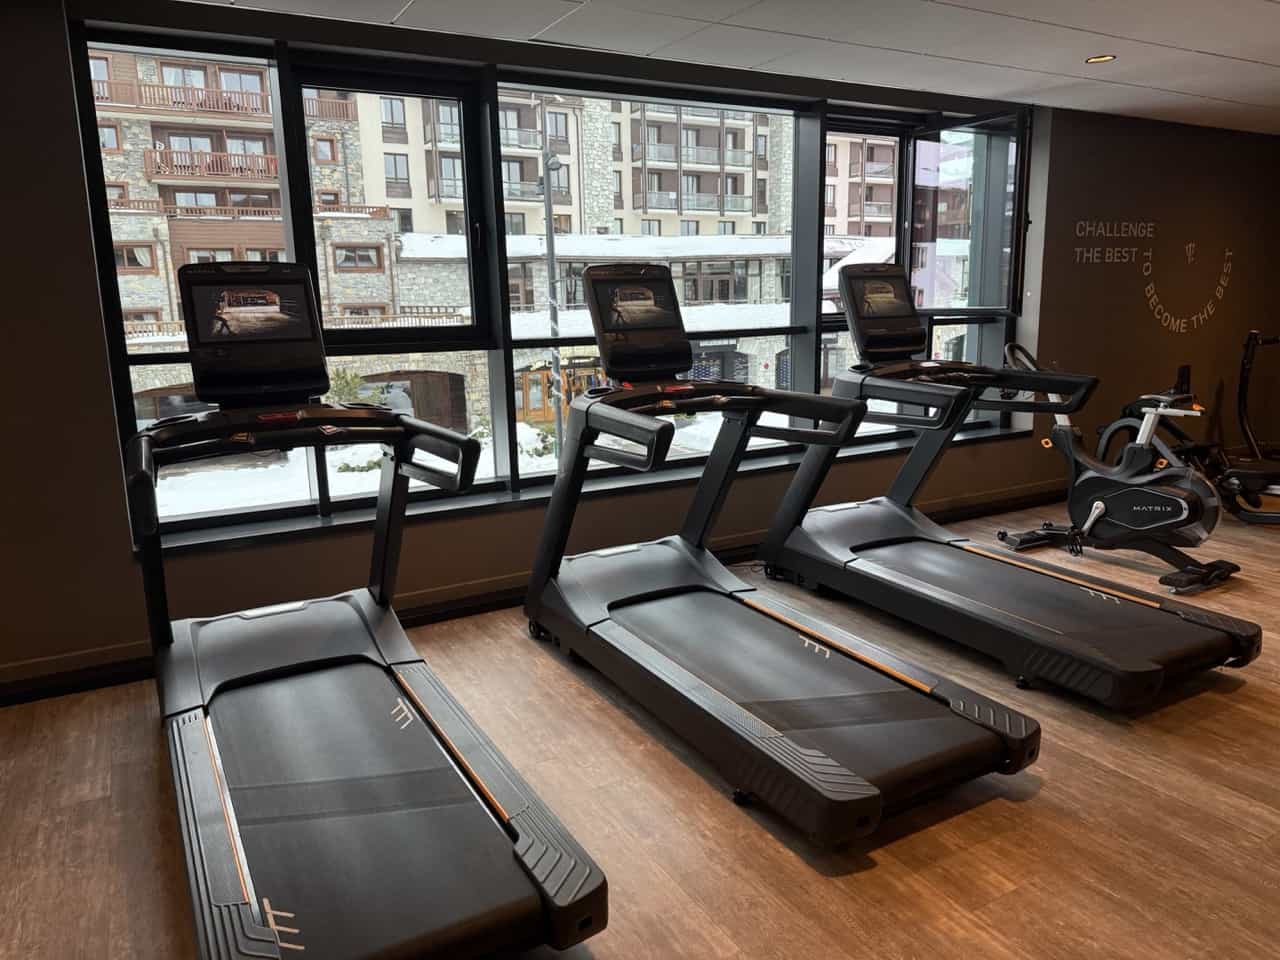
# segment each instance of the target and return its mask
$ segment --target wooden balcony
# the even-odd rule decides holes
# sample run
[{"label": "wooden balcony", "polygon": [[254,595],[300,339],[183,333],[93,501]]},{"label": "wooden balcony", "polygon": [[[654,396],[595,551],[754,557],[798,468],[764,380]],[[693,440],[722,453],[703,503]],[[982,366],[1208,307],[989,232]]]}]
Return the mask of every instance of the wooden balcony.
[{"label": "wooden balcony", "polygon": [[124,80],[105,80],[93,79],[92,84],[95,101],[101,103],[112,103],[124,105],[136,105],[138,98],[138,86],[136,81]]},{"label": "wooden balcony", "polygon": [[400,313],[391,314],[347,315],[326,315],[324,323],[325,329],[377,329],[400,328],[445,327],[469,323],[469,308],[459,305],[440,305],[424,306],[404,305]]},{"label": "wooden balcony", "polygon": [[260,116],[270,115],[270,101],[266,93],[224,90],[213,88],[145,83],[139,83],[139,106],[188,112]]},{"label": "wooden balcony", "polygon": [[317,204],[313,210],[317,215],[336,214],[362,215],[374,219],[390,219],[390,208],[386,206],[346,204]]},{"label": "wooden balcony", "polygon": [[303,100],[304,104],[304,114],[309,119],[353,120],[357,120],[357,106],[355,100],[347,100],[306,96]]},{"label": "wooden balcony", "polygon": [[145,148],[144,153],[144,170],[149,179],[211,179],[245,181],[275,181],[279,179],[276,154],[261,154],[221,153]]}]

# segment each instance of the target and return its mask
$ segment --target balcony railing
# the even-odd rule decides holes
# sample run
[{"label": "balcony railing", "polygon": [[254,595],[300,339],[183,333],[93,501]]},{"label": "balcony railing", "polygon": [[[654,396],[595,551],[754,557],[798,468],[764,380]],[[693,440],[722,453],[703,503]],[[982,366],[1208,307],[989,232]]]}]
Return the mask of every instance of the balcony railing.
[{"label": "balcony railing", "polygon": [[147,177],[188,178],[210,178],[263,181],[273,181],[278,179],[277,157],[272,154],[253,154],[209,152],[147,148],[144,151],[144,169]]},{"label": "balcony railing", "polygon": [[442,123],[437,126],[441,143],[460,143],[460,125],[452,123]]},{"label": "balcony railing", "polygon": [[568,155],[571,151],[570,143],[567,138],[550,135],[548,136],[550,152],[560,155]]},{"label": "balcony railing", "polygon": [[733,166],[750,167],[752,164],[752,152],[748,150],[729,148],[724,151],[725,161],[727,165]]},{"label": "balcony railing", "polygon": [[720,164],[720,147],[684,145],[681,150],[681,155],[684,162],[714,165]]},{"label": "balcony railing", "polygon": [[374,219],[390,219],[390,207],[373,205],[339,204],[316,204],[315,213],[319,215],[336,214],[362,215]]},{"label": "balcony railing", "polygon": [[620,210],[624,208],[624,201],[622,193],[614,193],[613,200],[613,205],[615,210]]},{"label": "balcony railing", "polygon": [[[664,102],[649,102],[644,105],[647,113],[653,114],[653,113],[674,115],[678,110],[675,104]],[[638,109],[633,106],[633,110]]]},{"label": "balcony railing", "polygon": [[503,181],[504,196],[510,199],[541,199],[543,195],[542,184],[537,181]]},{"label": "balcony railing", "polygon": [[161,320],[157,321],[125,320],[123,324],[126,341],[143,339],[164,338],[185,338],[186,334],[184,321]]},{"label": "balcony railing", "polygon": [[838,175],[838,170],[837,163],[832,160],[825,161],[824,172],[825,177],[834,177]]},{"label": "balcony railing", "polygon": [[216,206],[194,205],[166,205],[164,211],[168,217],[186,219],[199,218],[240,219],[256,219],[279,218],[281,214],[281,207],[237,206],[222,205]]},{"label": "balcony railing", "polygon": [[553,188],[552,193],[552,204],[567,205],[572,203],[572,199],[570,191],[566,189],[559,189]]},{"label": "balcony railing", "polygon": [[837,207],[835,203],[824,203],[824,217],[829,218],[834,218],[837,214]]},{"label": "balcony railing", "polygon": [[869,201],[864,201],[863,208],[864,217],[892,217],[894,204],[891,202]]},{"label": "balcony railing", "polygon": [[442,178],[440,181],[440,196],[443,198],[461,198],[463,195],[463,181],[458,178]]},{"label": "balcony railing", "polygon": [[223,90],[214,88],[146,83],[141,83],[139,87],[140,95],[139,106],[187,111],[258,115],[267,115],[270,111],[269,98],[265,93]]},{"label": "balcony railing", "polygon": [[518,128],[500,128],[500,139],[503,146],[531,148],[540,148],[542,141],[541,133],[538,129]]},{"label": "balcony railing", "polygon": [[892,178],[895,174],[895,165],[893,161],[868,160],[865,164],[865,175],[869,177]]},{"label": "balcony railing", "polygon": [[724,197],[724,207],[726,211],[734,211],[739,212],[751,210],[751,197],[747,195],[735,194],[726,194]]},{"label": "balcony railing", "polygon": [[383,142],[402,144],[408,143],[408,135],[406,125],[383,122],[381,128],[382,138]]},{"label": "balcony railing", "polygon": [[848,177],[852,179],[861,178],[862,176],[862,166],[860,162],[851,162],[849,166]]},{"label": "balcony railing", "polygon": [[314,97],[304,97],[304,113],[307,118],[314,119],[353,120],[357,119],[357,106],[354,100]]},{"label": "balcony railing", "polygon": [[720,115],[720,111],[714,108],[694,107],[684,107],[683,114],[690,117],[707,118],[719,120]]},{"label": "balcony railing", "polygon": [[649,209],[676,209],[677,203],[677,195],[675,191],[652,191],[638,192],[633,195],[633,204],[637,207],[645,207]]},{"label": "balcony railing", "polygon": [[[644,155],[649,161],[676,162],[676,145],[671,143],[650,142],[643,145]],[[641,144],[633,144],[633,156],[638,160],[641,148]]]},{"label": "balcony railing", "polygon": [[122,80],[105,80],[93,79],[92,84],[95,101],[130,105],[137,104],[138,90],[136,81]]},{"label": "balcony railing", "polygon": [[724,116],[726,120],[749,121],[752,119],[752,113],[748,111],[736,110],[724,110]]},{"label": "balcony railing", "polygon": [[366,329],[456,326],[467,321],[468,312],[465,307],[458,305],[406,306],[402,307],[403,312],[394,314],[350,315],[327,315],[323,324],[329,329]]},{"label": "balcony railing", "polygon": [[720,195],[713,193],[685,193],[684,198],[684,208],[692,210],[718,210],[720,206]]}]

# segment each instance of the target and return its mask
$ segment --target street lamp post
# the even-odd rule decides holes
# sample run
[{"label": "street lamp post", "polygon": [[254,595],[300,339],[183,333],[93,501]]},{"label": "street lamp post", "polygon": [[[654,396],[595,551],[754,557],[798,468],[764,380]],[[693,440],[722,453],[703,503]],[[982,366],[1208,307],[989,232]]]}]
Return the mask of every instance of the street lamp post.
[{"label": "street lamp post", "polygon": [[[550,331],[551,340],[557,339],[559,334],[557,276],[551,181],[548,174],[562,168],[562,162],[553,151],[544,148],[542,187],[543,193]],[[560,356],[558,346],[553,344],[551,348],[551,399],[554,405],[554,416],[557,457],[563,449],[563,423]]]}]

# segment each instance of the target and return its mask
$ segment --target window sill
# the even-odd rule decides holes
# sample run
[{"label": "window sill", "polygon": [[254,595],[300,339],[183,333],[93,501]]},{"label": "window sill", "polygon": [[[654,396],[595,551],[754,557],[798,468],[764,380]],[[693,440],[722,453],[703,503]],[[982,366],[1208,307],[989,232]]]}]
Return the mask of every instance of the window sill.
[{"label": "window sill", "polygon": [[[372,528],[374,517],[373,508],[355,508],[330,516],[283,517],[193,530],[175,531],[163,535],[163,547],[166,553],[197,553],[241,546],[263,540],[306,539],[332,531],[350,532]],[[545,483],[514,493],[499,490],[409,503],[406,515],[406,524],[437,515],[459,516],[543,507],[550,498],[553,485]],[[704,465],[700,462],[684,466],[676,466],[651,474],[626,474],[587,478],[583,493],[584,501],[635,491],[694,485],[701,476]],[[897,437],[878,442],[872,441],[845,448],[837,455],[837,462],[899,454],[912,448],[915,439]],[[762,454],[742,461],[739,476],[793,470],[803,454],[787,452],[774,455]],[[1032,430],[986,426],[958,433],[952,444],[956,446],[1027,437]]]}]

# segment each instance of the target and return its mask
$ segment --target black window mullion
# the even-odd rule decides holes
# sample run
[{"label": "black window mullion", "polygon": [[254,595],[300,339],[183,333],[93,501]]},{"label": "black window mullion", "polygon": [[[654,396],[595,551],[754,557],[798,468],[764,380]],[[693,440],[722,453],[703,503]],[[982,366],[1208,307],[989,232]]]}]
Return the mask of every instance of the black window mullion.
[{"label": "black window mullion", "polygon": [[791,336],[791,388],[800,392],[817,393],[820,387],[821,338],[816,327],[822,294],[821,282],[824,253],[823,216],[824,212],[826,116],[825,104],[817,104],[808,109],[794,111],[791,297],[791,323],[802,331]]}]

